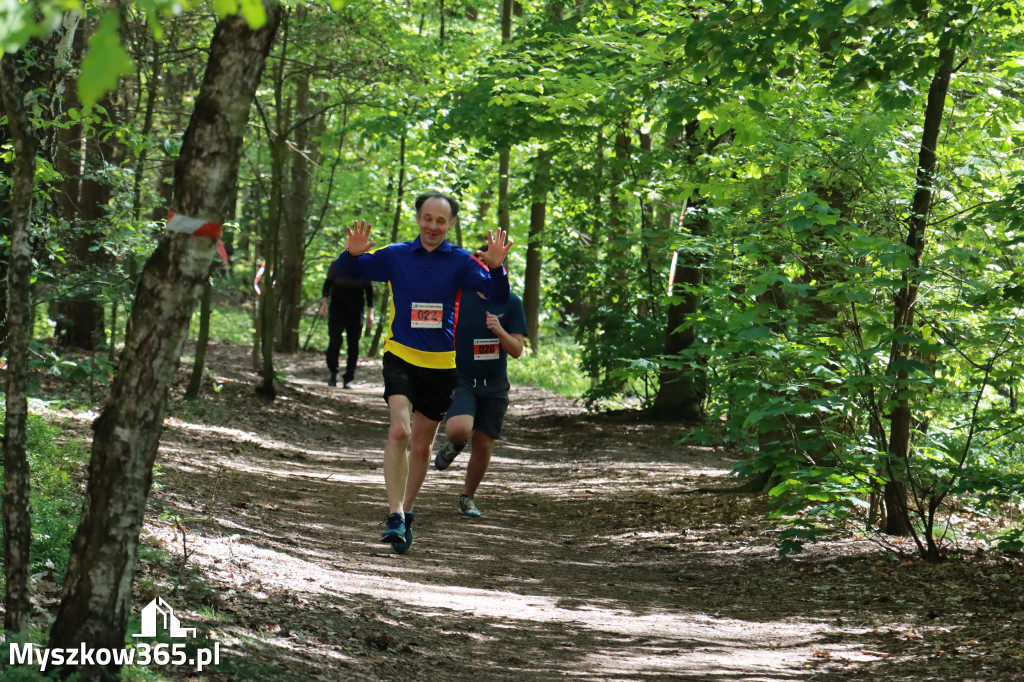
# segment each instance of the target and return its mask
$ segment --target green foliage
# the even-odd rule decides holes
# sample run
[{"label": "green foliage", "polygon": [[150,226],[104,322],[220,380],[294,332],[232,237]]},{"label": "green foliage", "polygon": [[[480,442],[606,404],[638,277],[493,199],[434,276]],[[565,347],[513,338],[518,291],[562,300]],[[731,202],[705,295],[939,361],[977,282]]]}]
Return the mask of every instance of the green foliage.
[{"label": "green foliage", "polygon": [[90,384],[94,382],[107,382],[111,380],[116,370],[115,366],[107,358],[94,355],[84,359],[74,360],[68,357],[63,357],[39,341],[31,341],[31,353],[29,363],[30,368],[44,371],[53,375],[78,384]]},{"label": "green foliage", "polygon": [[266,15],[262,0],[212,0],[212,7],[218,18],[223,18],[238,13],[242,15],[251,28],[258,28],[266,22]]},{"label": "green foliage", "polygon": [[48,632],[38,628],[34,628],[18,633],[6,633],[4,647],[0,647],[0,668],[3,672],[2,679],[6,682],[40,682],[60,679],[59,671],[52,669],[45,673],[41,672],[34,665],[12,665],[11,660],[12,648],[14,644],[22,645],[30,643],[40,646],[45,646],[48,639]]},{"label": "green foliage", "polygon": [[51,0],[40,2],[18,2],[8,1],[0,5],[0,50],[4,53],[12,53],[17,51],[31,39],[44,37],[56,29],[59,24],[62,12],[78,9],[81,3],[77,0]]},{"label": "green foliage", "polygon": [[[31,572],[35,573],[51,569],[58,583],[66,570],[71,540],[77,527],[83,499],[85,471],[89,453],[81,442],[64,438],[59,427],[49,423],[42,415],[30,414],[28,419],[26,449],[30,470],[30,502],[32,527]],[[4,414],[0,410],[0,420]]]},{"label": "green foliage", "polygon": [[1015,528],[1000,534],[997,539],[998,547],[1003,551],[1019,553],[1024,551],[1024,528]]},{"label": "green foliage", "polygon": [[554,391],[569,397],[578,397],[586,390],[589,380],[578,371],[578,348],[571,340],[552,335],[545,336],[539,350],[535,353],[527,349],[519,359],[508,359],[508,376],[511,384],[533,386]]},{"label": "green foliage", "polygon": [[120,77],[134,74],[134,63],[120,40],[117,15],[113,13],[105,13],[102,18],[99,27],[89,38],[89,49],[82,61],[83,77],[78,79],[78,95],[86,110],[90,109],[103,94],[115,90]]}]

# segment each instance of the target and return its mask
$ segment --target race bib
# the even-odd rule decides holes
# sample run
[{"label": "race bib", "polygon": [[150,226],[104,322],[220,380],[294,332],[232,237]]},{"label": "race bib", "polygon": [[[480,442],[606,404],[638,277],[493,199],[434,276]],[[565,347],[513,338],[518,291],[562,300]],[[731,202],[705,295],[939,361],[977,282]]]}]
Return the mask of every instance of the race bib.
[{"label": "race bib", "polygon": [[437,328],[439,329],[443,327],[443,304],[439,303],[419,303],[413,302],[411,312],[411,328]]},{"label": "race bib", "polygon": [[496,338],[490,338],[488,339],[474,339],[473,345],[474,349],[474,360],[496,360],[500,359],[500,341]]}]

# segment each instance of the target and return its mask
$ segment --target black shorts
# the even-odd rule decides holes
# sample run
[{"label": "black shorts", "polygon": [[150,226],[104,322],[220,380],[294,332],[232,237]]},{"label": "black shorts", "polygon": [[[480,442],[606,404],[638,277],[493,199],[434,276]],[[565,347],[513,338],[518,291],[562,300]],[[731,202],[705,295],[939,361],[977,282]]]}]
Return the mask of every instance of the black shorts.
[{"label": "black shorts", "polygon": [[384,401],[392,395],[403,395],[411,401],[414,410],[433,421],[441,421],[451,403],[453,389],[455,385],[456,373],[455,369],[443,369],[425,368],[414,365],[390,353],[385,353],[383,357]]},{"label": "black shorts", "polygon": [[447,417],[462,415],[472,415],[474,419],[473,429],[482,431],[495,439],[500,438],[504,417],[508,407],[510,385],[506,375],[484,380],[469,378],[459,375],[451,406],[447,413]]}]

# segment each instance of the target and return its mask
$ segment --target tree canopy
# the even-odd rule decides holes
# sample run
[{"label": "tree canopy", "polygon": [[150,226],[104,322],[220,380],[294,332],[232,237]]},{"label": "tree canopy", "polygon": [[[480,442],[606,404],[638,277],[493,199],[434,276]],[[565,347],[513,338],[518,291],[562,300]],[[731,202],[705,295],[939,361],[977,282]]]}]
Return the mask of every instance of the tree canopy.
[{"label": "tree canopy", "polygon": [[[1020,275],[1024,57],[1024,26],[1019,2],[940,0],[769,0],[738,2],[639,0],[516,2],[503,38],[502,4],[454,4],[431,0],[347,2],[289,4],[249,117],[235,198],[224,236],[232,260],[216,283],[221,303],[252,312],[254,365],[263,375],[262,395],[273,398],[274,354],[298,350],[302,320],[352,218],[366,219],[396,241],[414,236],[409,197],[428,187],[452,192],[465,204],[454,240],[476,245],[507,209],[517,247],[509,256],[513,278],[531,301],[534,353],[553,343],[569,344],[589,382],[588,404],[650,409],[669,422],[694,424],[687,438],[723,438],[750,456],[737,473],[770,489],[793,524],[789,550],[838,517],[915,535],[925,556],[937,557],[934,517],[948,494],[969,494],[979,501],[1021,495],[1021,421],[1016,367],[1022,352]],[[77,193],[68,210],[38,211],[34,228],[35,304],[91,301],[101,312],[54,321],[69,332],[85,324],[111,348],[124,336],[122,308],[131,303],[141,260],[151,251],[171,205],[169,186],[206,54],[199,46],[217,18],[240,11],[252,26],[262,22],[262,2],[229,0],[194,6],[164,1],[95,5],[68,1],[5,4],[0,48],[18,54],[40,140],[36,187],[42,204],[59,203],[77,176]],[[258,300],[251,285],[265,271]]]}]

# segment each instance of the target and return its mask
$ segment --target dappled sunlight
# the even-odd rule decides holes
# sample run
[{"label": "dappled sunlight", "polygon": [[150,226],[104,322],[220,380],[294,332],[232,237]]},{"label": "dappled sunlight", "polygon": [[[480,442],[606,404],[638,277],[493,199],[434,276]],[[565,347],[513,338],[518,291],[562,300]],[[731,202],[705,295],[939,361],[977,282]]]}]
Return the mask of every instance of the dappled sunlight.
[{"label": "dappled sunlight", "polygon": [[[262,589],[249,594],[259,601],[275,591],[297,590],[322,592],[351,603],[365,596],[385,602],[398,634],[409,627],[407,616],[441,617],[445,623],[473,623],[469,636],[483,646],[495,646],[504,641],[510,628],[518,632],[543,630],[553,646],[562,646],[576,659],[572,667],[579,674],[687,674],[722,675],[729,679],[755,679],[812,654],[823,627],[799,622],[760,623],[713,616],[665,606],[640,615],[615,599],[566,607],[558,595],[542,594],[532,589],[544,584],[539,580],[521,580],[509,574],[509,590],[474,588],[471,574],[449,568],[419,564],[379,548],[379,567],[373,572],[346,569],[342,563],[325,564],[325,554],[302,561],[271,549],[241,542],[236,538],[225,540],[196,539],[195,547],[203,557],[195,559],[216,577],[242,588],[250,576],[258,576]],[[536,656],[545,652],[540,648],[516,651],[523,659],[535,661],[522,669],[538,671]],[[219,566],[210,558],[222,553],[225,543],[230,544],[233,566]],[[459,555],[459,563],[487,560],[486,555]],[[690,653],[701,654],[687,664]],[[301,575],[301,586],[294,582]]]},{"label": "dappled sunlight", "polygon": [[529,396],[528,407],[511,416],[476,499],[484,515],[470,520],[456,511],[470,453],[464,453],[443,473],[430,468],[415,506],[414,543],[404,556],[379,541],[386,507],[382,466],[388,415],[377,384],[368,381],[350,391],[325,386],[311,357],[272,405],[253,400],[248,386],[225,384],[216,400],[175,408],[165,430],[146,543],[159,545],[207,577],[232,620],[222,634],[237,650],[299,668],[327,666],[338,679],[465,679],[614,679],[771,680],[804,679],[824,661],[873,662],[858,647],[888,615],[885,603],[838,591],[839,572],[815,568],[835,560],[827,541],[808,548],[800,560],[780,559],[773,544],[777,534],[764,496],[681,494],[719,482],[736,460],[721,448],[680,447],[672,430],[586,415],[559,416],[559,398]]}]

